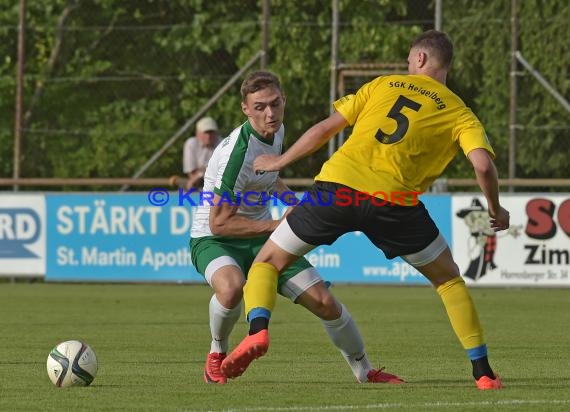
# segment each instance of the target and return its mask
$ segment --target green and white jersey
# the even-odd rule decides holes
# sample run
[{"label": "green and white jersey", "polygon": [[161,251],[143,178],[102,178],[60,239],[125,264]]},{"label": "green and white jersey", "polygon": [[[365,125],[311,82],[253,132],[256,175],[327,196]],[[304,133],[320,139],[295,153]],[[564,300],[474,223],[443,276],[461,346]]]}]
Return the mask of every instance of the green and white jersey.
[{"label": "green and white jersey", "polygon": [[271,219],[270,207],[273,203],[272,195],[279,172],[266,172],[262,174],[254,174],[253,165],[255,158],[263,154],[281,154],[284,135],[283,125],[271,140],[265,139],[254,130],[250,123],[246,121],[218,145],[209,161],[205,174],[203,192],[192,222],[191,237],[196,238],[213,235],[209,225],[209,215],[211,206],[206,197],[213,197],[212,193],[220,195],[223,202],[239,206],[237,214],[253,220],[266,220]]}]

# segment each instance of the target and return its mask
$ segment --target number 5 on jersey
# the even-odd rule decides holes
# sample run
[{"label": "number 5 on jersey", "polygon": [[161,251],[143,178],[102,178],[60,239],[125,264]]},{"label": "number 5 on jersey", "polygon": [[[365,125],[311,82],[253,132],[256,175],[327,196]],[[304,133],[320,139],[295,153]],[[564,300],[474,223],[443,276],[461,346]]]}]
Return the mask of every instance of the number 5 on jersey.
[{"label": "number 5 on jersey", "polygon": [[397,127],[394,133],[388,135],[379,128],[375,136],[375,137],[380,143],[387,144],[392,144],[401,140],[405,135],[409,127],[409,119],[401,112],[402,108],[407,107],[417,112],[421,108],[421,104],[418,103],[400,95],[392,107],[387,115],[387,117],[394,119],[397,123]]}]

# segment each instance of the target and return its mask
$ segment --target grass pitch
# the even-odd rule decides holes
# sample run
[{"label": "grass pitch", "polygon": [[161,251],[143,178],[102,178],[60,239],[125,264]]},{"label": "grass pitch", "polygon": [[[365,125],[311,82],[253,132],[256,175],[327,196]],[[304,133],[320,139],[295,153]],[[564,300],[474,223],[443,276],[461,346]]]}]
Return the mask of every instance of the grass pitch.
[{"label": "grass pitch", "polygon": [[[128,285],[12,283],[3,282],[0,286],[0,411],[327,411],[394,410],[399,411],[436,410],[487,411],[491,410],[544,411],[570,411],[570,289],[471,289],[485,329],[492,365],[502,376],[506,388],[501,391],[479,392],[470,376],[470,364],[451,330],[442,306],[434,290],[426,287],[335,286],[332,291],[349,308],[361,330],[371,360],[409,381],[406,385],[357,384],[344,360],[329,340],[318,320],[302,308],[280,298],[271,323],[272,344],[267,355],[253,363],[243,376],[224,385],[206,385],[202,380],[202,368],[209,348],[208,305],[212,290],[202,285]],[[85,388],[57,388],[48,380],[45,363],[50,349],[59,342],[70,339],[84,340],[92,346],[98,356],[99,372],[92,385]],[[246,334],[247,326],[242,320],[232,335],[233,346]]]}]

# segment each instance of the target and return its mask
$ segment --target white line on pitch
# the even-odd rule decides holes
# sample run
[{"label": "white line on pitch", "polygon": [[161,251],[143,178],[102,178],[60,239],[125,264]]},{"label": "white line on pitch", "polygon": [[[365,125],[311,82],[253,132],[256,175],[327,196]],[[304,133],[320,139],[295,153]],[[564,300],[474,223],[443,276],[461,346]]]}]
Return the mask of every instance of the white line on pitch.
[{"label": "white line on pitch", "polygon": [[[234,408],[219,410],[221,412],[247,412],[264,411],[273,412],[308,411],[347,410],[370,409],[418,408],[422,407],[441,408],[452,408],[466,406],[501,406],[524,405],[555,405],[570,404],[570,400],[521,400],[513,399],[513,400],[458,402],[436,402],[414,403],[383,403],[356,405],[340,405],[318,406],[269,407],[254,407]],[[207,412],[217,412],[214,410],[207,410]],[[186,412],[193,412],[191,409]]]}]

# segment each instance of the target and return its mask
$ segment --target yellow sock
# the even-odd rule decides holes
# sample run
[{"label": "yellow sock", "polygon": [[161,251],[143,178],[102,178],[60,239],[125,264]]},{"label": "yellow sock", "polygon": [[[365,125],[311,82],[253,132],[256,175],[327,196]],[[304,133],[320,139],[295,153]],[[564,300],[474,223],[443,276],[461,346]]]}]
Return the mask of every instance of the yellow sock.
[{"label": "yellow sock", "polygon": [[248,276],[244,290],[245,312],[247,316],[251,310],[255,308],[267,309],[270,313],[274,309],[276,302],[278,278],[279,273],[275,267],[269,263],[259,262],[253,264],[248,272]]},{"label": "yellow sock", "polygon": [[474,304],[463,279],[458,277],[438,286],[437,291],[441,298],[445,307],[452,326],[464,349],[469,349],[478,347],[484,344],[483,332],[480,323]]}]

